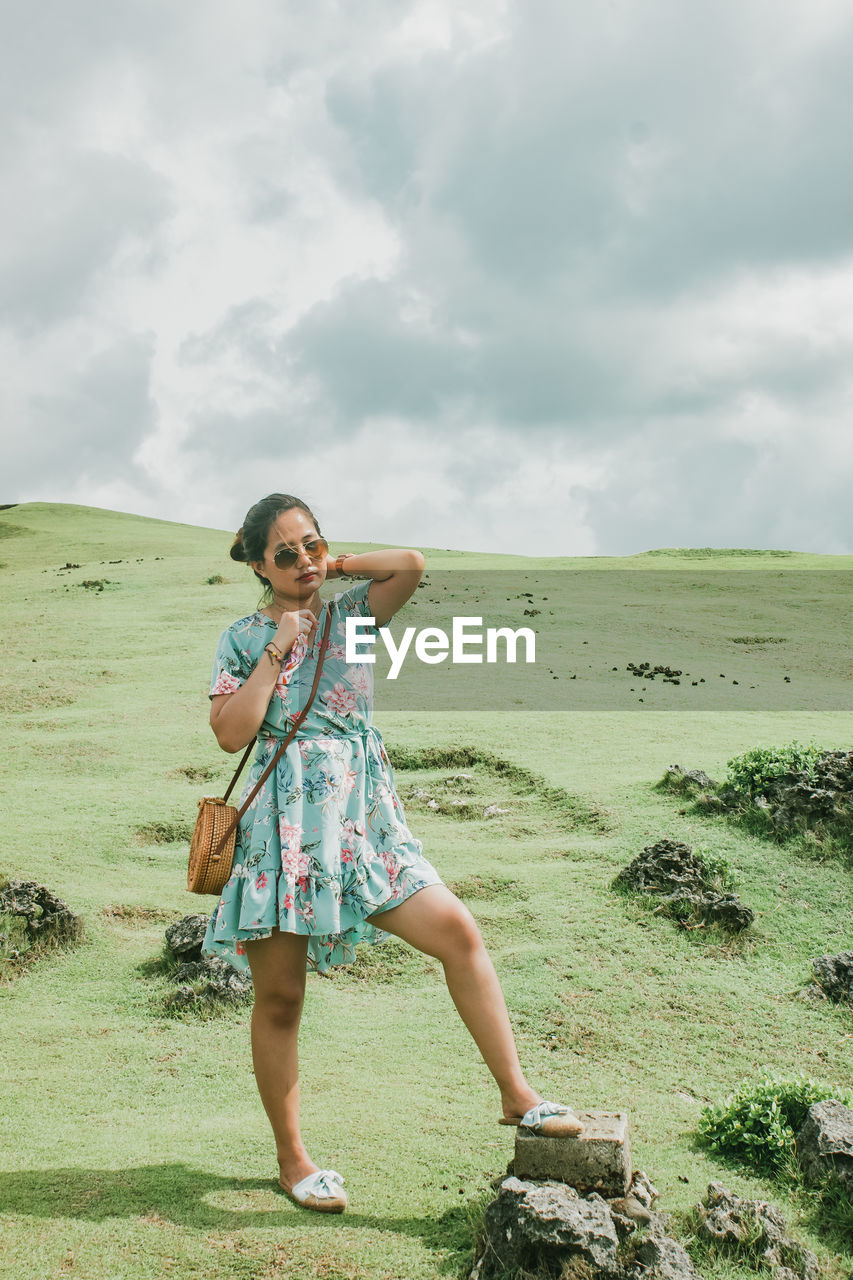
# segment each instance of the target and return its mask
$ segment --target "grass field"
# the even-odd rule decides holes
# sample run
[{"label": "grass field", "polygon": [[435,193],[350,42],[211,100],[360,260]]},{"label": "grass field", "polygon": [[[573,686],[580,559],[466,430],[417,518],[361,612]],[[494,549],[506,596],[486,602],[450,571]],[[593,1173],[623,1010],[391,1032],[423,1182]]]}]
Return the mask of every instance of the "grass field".
[{"label": "grass field", "polygon": [[[274,1194],[275,1153],[252,1077],[246,1007],[211,1019],[166,1016],[167,979],[155,967],[168,921],[214,905],[185,892],[186,843],[152,838],[193,821],[197,795],[227,780],[234,762],[219,751],[207,724],[207,682],[217,637],[226,624],[256,607],[255,579],[227,558],[228,534],[87,508],[30,503],[0,511],[4,830],[3,874],[43,882],[85,917],[83,944],[41,959],[2,986],[4,1097],[1,1157],[2,1279],[159,1280],[163,1277],[424,1280],[461,1275],[471,1255],[472,1221],[512,1153],[512,1131],[498,1127],[494,1086],[453,1010],[436,965],[397,944],[365,949],[355,967],[309,980],[301,1046],[304,1128],[313,1158],[345,1175],[352,1208],[339,1220],[311,1216]],[[853,1015],[794,998],[810,978],[810,956],[850,948],[850,868],[817,852],[769,843],[715,818],[702,818],[652,787],[673,760],[721,776],[728,758],[754,744],[814,739],[821,747],[851,746],[853,719],[825,689],[849,681],[847,608],[831,598],[814,635],[785,587],[788,573],[850,574],[853,558],[712,551],[656,553],[611,561],[533,561],[438,551],[426,553],[430,581],[470,579],[484,615],[491,610],[488,583],[546,571],[779,573],[777,644],[742,643],[763,635],[750,615],[725,617],[730,665],[750,659],[813,684],[814,705],[751,711],[731,700],[714,711],[667,691],[654,703],[531,711],[493,699],[486,710],[409,711],[378,700],[377,721],[396,760],[400,792],[443,787],[459,748],[471,747],[471,800],[509,810],[494,818],[452,816],[410,799],[406,812],[429,857],[477,916],[501,976],[529,1078],[543,1092],[580,1106],[628,1109],[635,1166],[648,1171],[676,1225],[716,1177],[739,1193],[775,1199],[836,1280],[852,1271],[853,1251],[836,1237],[817,1235],[811,1200],[721,1165],[693,1142],[698,1111],[765,1069],[842,1087],[853,1079]],[[746,938],[683,931],[609,888],[619,868],[662,834],[726,856],[757,921]],[[610,620],[589,678],[610,689],[616,656],[640,657],[633,613]],[[681,635],[678,659],[703,670],[712,657]],[[426,589],[399,619],[426,626],[432,606]],[[742,1274],[734,1265],[702,1261],[708,1280]]]}]

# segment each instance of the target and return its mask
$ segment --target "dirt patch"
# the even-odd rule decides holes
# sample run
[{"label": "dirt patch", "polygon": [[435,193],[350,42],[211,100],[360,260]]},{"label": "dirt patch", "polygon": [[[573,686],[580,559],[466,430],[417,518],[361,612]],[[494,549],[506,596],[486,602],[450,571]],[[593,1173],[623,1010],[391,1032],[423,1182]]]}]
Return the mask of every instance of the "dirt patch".
[{"label": "dirt patch", "polygon": [[145,823],[136,828],[135,835],[138,841],[145,844],[162,844],[187,843],[191,840],[194,827],[192,822],[184,820],[160,820]]},{"label": "dirt patch", "polygon": [[30,687],[17,683],[8,682],[0,687],[0,711],[10,714],[29,713],[45,707],[53,708],[72,704],[76,700],[76,696],[57,686],[45,685]]},{"label": "dirt patch", "polygon": [[109,919],[130,923],[160,922],[173,919],[174,911],[137,905],[117,904],[111,904],[102,908],[102,914]]},{"label": "dirt patch", "polygon": [[492,901],[507,897],[517,900],[522,899],[526,900],[529,895],[527,890],[518,881],[503,877],[493,877],[486,879],[477,875],[471,875],[458,881],[448,882],[447,887],[463,901],[475,900],[484,901]]},{"label": "dirt patch", "polygon": [[185,765],[174,770],[174,774],[181,776],[192,782],[197,783],[206,782],[212,779],[216,776],[218,771],[213,766],[201,766]]}]

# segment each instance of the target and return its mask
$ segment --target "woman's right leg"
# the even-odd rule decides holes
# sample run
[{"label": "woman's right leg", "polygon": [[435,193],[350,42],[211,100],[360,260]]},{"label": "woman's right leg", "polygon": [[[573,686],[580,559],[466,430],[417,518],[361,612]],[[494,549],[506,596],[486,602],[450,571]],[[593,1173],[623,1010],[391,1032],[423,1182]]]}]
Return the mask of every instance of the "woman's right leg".
[{"label": "woman's right leg", "polygon": [[302,1142],[299,1123],[298,1032],[304,998],[308,937],[276,931],[268,938],[246,944],[246,952],[253,979],[255,1000],[251,1023],[253,1064],[257,1086],[275,1137],[282,1186],[287,1190],[318,1168],[310,1159]]}]

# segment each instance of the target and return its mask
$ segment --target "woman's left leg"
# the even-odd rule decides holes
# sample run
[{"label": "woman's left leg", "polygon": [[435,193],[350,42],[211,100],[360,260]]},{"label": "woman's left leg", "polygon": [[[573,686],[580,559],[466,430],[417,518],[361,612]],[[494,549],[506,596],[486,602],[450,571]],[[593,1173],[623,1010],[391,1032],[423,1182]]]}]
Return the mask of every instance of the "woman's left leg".
[{"label": "woman's left leg", "polygon": [[514,1037],[500,984],[476,923],[470,912],[445,885],[432,885],[420,890],[398,906],[386,909],[369,917],[371,923],[399,937],[417,949],[438,959],[443,966],[449,991],[459,1013],[480,1051],[500,1090],[504,1115],[508,1117],[521,1115],[542,1099],[528,1084],[521,1069]]}]

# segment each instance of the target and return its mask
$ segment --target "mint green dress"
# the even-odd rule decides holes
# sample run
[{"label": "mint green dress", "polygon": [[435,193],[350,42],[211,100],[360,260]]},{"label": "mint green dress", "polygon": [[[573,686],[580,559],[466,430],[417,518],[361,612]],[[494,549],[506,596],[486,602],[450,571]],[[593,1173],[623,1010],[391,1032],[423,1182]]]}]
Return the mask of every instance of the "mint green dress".
[{"label": "mint green dress", "polygon": [[[308,968],[319,972],[355,960],[355,946],[359,941],[380,942],[389,936],[369,923],[367,916],[401,903],[421,888],[443,882],[407,826],[382,738],[372,723],[373,669],[371,663],[346,664],[344,620],[350,615],[369,616],[368,582],[359,582],[323,605],[312,649],[297,643],[279,678],[257,738],[257,746],[242,795],[247,796],[310,695],[327,608],[332,612],[329,646],[315,699],[302,726],[239,824],[231,875],[209,920],[203,952],[222,957],[238,968],[248,968],[244,943],[270,936],[274,929],[309,936]],[[235,622],[222,633],[217,647],[210,694],[231,693],[241,686],[262,657],[277,628],[272,620],[258,612]]]}]

